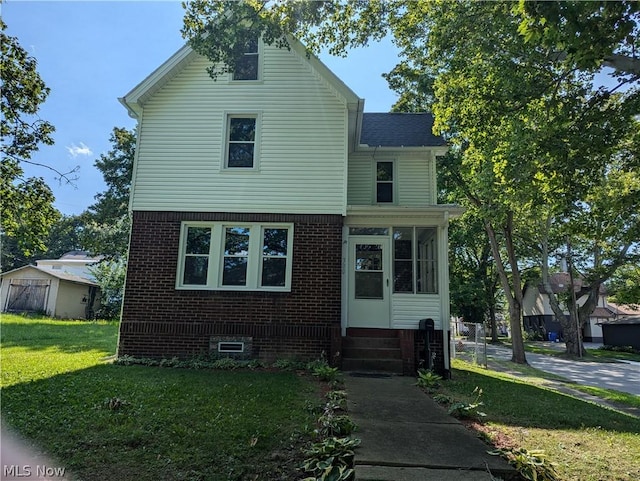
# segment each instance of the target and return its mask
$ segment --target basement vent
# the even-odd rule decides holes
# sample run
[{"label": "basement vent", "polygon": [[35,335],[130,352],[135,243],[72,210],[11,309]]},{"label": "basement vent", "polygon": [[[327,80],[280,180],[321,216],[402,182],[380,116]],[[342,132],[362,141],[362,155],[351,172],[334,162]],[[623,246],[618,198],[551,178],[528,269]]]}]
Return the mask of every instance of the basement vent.
[{"label": "basement vent", "polygon": [[218,352],[223,353],[243,353],[245,349],[245,342],[230,342],[226,341],[224,342],[218,342]]}]

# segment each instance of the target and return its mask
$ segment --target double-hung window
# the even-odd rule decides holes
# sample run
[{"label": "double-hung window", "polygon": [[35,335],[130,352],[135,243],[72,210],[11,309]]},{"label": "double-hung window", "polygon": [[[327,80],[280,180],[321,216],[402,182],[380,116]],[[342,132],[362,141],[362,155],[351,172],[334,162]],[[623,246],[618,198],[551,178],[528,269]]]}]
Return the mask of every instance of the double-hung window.
[{"label": "double-hung window", "polygon": [[239,61],[235,65],[233,70],[232,79],[236,81],[259,80],[259,43],[257,39],[253,39],[246,42],[243,46],[243,54]]},{"label": "double-hung window", "polygon": [[210,223],[196,222],[183,224],[181,233],[179,271],[176,287],[180,289],[258,290],[289,291],[291,287],[293,238],[293,225],[289,224],[227,223]]},{"label": "double-hung window", "polygon": [[419,293],[434,294],[438,292],[437,243],[437,229],[432,227],[402,227],[393,229],[393,260],[394,282],[393,287],[395,293]]},{"label": "double-hung window", "polygon": [[258,114],[232,114],[227,115],[226,134],[225,163],[225,167],[230,169],[241,168],[252,169],[256,167],[256,161],[257,151],[256,146],[257,140],[258,118]]},{"label": "double-hung window", "polygon": [[376,203],[394,203],[394,163],[390,161],[378,161],[376,164]]}]

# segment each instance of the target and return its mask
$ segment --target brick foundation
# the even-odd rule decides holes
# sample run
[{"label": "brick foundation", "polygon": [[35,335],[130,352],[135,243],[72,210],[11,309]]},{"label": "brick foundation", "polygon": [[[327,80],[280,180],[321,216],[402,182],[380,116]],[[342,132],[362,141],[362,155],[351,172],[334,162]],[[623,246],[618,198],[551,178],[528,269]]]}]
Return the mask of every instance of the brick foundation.
[{"label": "brick foundation", "polygon": [[[242,214],[175,212],[134,212],[118,354],[142,357],[186,357],[208,352],[211,336],[223,336],[230,339],[234,336],[252,338],[252,357],[268,361],[281,358],[316,359],[324,351],[330,359],[339,348],[338,335],[340,327],[342,216],[336,215]],[[294,232],[291,292],[272,292],[175,290],[181,221],[269,222],[294,223]]]}]

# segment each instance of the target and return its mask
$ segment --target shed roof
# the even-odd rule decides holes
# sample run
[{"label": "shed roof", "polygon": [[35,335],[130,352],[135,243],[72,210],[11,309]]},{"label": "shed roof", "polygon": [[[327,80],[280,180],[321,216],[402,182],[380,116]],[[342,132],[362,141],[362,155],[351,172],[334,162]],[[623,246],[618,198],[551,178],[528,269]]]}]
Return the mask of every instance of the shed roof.
[{"label": "shed roof", "polygon": [[599,324],[604,325],[640,325],[640,316],[635,317],[623,317],[600,322]]},{"label": "shed roof", "polygon": [[6,272],[0,274],[3,277],[15,272],[31,268],[52,277],[71,282],[92,286],[98,286],[98,284],[91,280],[87,278],[66,272],[44,268],[37,266],[32,265],[28,265]]},{"label": "shed roof", "polygon": [[432,114],[428,113],[363,113],[360,144],[365,144],[371,147],[417,147],[446,146],[443,137],[434,135],[432,131],[434,120]]}]

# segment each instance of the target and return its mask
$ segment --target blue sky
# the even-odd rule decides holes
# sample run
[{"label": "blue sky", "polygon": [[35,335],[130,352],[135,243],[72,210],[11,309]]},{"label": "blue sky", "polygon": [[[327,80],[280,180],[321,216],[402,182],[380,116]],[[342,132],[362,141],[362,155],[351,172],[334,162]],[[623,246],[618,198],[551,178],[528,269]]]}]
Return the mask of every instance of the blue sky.
[{"label": "blue sky", "polygon": [[[179,1],[37,1],[4,0],[0,6],[8,35],[17,37],[24,48],[37,59],[39,73],[51,91],[38,116],[56,126],[55,146],[42,146],[31,160],[50,165],[63,173],[79,165],[78,178],[74,186],[57,182],[53,173],[45,168],[26,168],[27,175],[43,177],[56,195],[55,206],[65,215],[79,214],[94,202],[94,196],[105,189],[101,173],[93,166],[95,159],[110,149],[109,136],[114,126],[134,128],[135,122],[117,100],[128,92],[184,44],[180,33],[183,11]],[[371,112],[388,112],[396,98],[381,75],[394,67],[397,61],[396,50],[389,41],[352,52],[346,59],[322,55],[321,60],[357,94],[366,100],[365,110]]]}]

